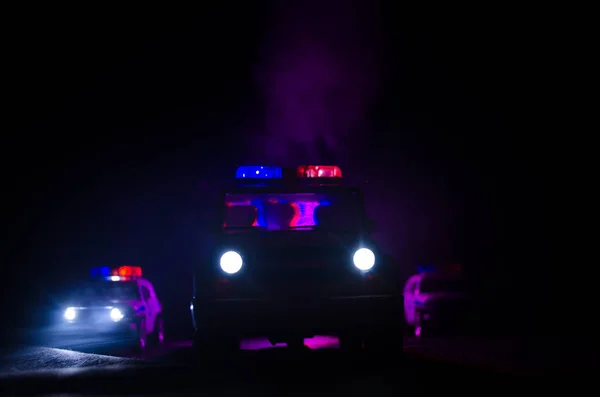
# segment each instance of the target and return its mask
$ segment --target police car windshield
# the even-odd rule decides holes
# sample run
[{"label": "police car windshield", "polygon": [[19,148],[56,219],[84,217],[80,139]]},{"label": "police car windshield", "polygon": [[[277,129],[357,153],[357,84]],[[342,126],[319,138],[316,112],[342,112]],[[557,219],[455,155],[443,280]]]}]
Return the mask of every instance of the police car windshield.
[{"label": "police car windshield", "polygon": [[226,195],[223,228],[227,230],[256,230],[271,231],[304,230],[358,231],[363,227],[364,215],[359,197],[351,192],[346,190],[338,192],[306,193],[235,193]]},{"label": "police car windshield", "polygon": [[454,292],[465,292],[466,287],[464,281],[459,279],[452,279],[434,278],[426,279],[428,278],[421,280],[420,291],[421,293]]},{"label": "police car windshield", "polygon": [[108,281],[104,282],[100,281],[98,282],[93,282],[85,285],[76,290],[75,297],[79,299],[89,299],[126,300],[139,300],[139,290],[136,283],[131,281],[111,282]]}]

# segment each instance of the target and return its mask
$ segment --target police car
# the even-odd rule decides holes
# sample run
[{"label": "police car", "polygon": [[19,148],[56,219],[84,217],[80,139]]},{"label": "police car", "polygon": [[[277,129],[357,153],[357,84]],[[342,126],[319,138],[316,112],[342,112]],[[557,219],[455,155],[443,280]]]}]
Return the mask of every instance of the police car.
[{"label": "police car", "polygon": [[164,340],[164,326],[162,312],[162,306],[151,282],[146,279],[142,278],[142,268],[135,266],[121,266],[113,269],[106,267],[95,268],[91,270],[92,280],[88,282],[80,284],[73,293],[63,314],[63,332],[86,335],[95,334],[109,334],[133,340],[133,348],[140,350],[145,349],[149,343],[162,344]]},{"label": "police car", "polygon": [[305,339],[318,335],[334,335],[339,337],[341,349],[354,350],[400,352],[402,347],[403,321],[403,301],[396,266],[381,254],[370,235],[374,230],[374,222],[367,217],[360,188],[343,185],[341,169],[337,166],[309,166],[290,168],[259,166],[241,166],[236,171],[236,184],[222,193],[221,220],[214,236],[214,251],[198,266],[195,276],[194,295],[190,307],[195,331],[194,344],[198,349],[238,348],[240,338],[247,336],[267,336],[272,344],[284,342],[290,347],[302,347]]},{"label": "police car", "polygon": [[410,277],[405,284],[404,290],[405,306],[404,310],[406,323],[414,333],[418,337],[437,332],[443,332],[464,324],[470,297],[465,280],[462,276],[461,265],[446,266],[420,265],[418,269],[418,273]]}]

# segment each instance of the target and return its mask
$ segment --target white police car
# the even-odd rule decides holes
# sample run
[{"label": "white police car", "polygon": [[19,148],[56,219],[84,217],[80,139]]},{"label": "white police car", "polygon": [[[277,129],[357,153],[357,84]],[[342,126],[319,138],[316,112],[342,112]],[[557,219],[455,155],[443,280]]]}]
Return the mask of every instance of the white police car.
[{"label": "white police car", "polygon": [[430,333],[447,331],[451,327],[459,326],[464,321],[470,297],[466,283],[462,275],[460,265],[439,267],[428,265],[430,266],[419,266],[418,273],[410,277],[405,284],[404,291],[404,310],[406,323],[418,338]]},{"label": "white police car", "polygon": [[341,349],[351,351],[364,350],[397,355],[402,352],[403,305],[397,265],[379,251],[371,236],[375,223],[367,217],[361,188],[343,184],[341,169],[337,166],[309,165],[291,168],[263,166],[241,166],[236,171],[236,184],[223,191],[219,224],[215,225],[213,249],[196,268],[193,300],[190,306],[195,333],[194,345],[204,350],[210,348],[237,347],[242,336],[266,336],[273,343],[285,342],[290,347],[302,347],[304,339],[319,335],[338,335]]},{"label": "white police car", "polygon": [[164,343],[164,325],[162,307],[152,283],[146,279],[142,278],[142,268],[135,266],[121,266],[116,268],[104,267],[92,269],[92,280],[78,285],[69,298],[63,314],[63,331],[70,334],[91,335],[110,335],[132,340],[134,348],[141,350],[145,349],[149,343],[160,344]]}]

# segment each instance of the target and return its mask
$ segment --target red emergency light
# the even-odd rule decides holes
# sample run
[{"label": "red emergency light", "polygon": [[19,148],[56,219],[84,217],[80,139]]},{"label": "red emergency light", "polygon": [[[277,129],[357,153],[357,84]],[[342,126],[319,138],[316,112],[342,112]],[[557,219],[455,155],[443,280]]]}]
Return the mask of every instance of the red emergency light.
[{"label": "red emergency light", "polygon": [[342,172],[339,166],[324,165],[308,165],[304,166],[297,166],[297,176],[300,178],[342,178]]},{"label": "red emergency light", "polygon": [[121,266],[118,268],[113,270],[113,276],[126,277],[134,277],[138,278],[142,277],[142,268],[138,266],[131,266],[125,265],[127,266]]}]

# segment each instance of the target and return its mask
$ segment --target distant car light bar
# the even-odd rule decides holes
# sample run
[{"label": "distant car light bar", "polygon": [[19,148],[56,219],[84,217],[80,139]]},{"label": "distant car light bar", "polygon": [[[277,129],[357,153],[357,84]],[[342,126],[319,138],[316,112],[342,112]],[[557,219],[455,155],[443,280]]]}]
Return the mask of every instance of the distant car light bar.
[{"label": "distant car light bar", "polygon": [[342,178],[342,172],[340,167],[336,166],[314,165],[309,165],[305,166],[299,166],[297,169],[297,176],[300,178]]},{"label": "distant car light bar", "polygon": [[94,278],[102,278],[111,281],[123,281],[127,279],[136,278],[142,277],[142,268],[138,266],[131,266],[127,265],[113,268],[107,266],[94,268],[91,269],[91,276]]},{"label": "distant car light bar", "polygon": [[462,267],[459,263],[455,265],[446,265],[442,266],[428,265],[418,265],[418,274],[429,273],[459,273],[462,271]]},{"label": "distant car light bar", "polygon": [[236,179],[279,179],[283,178],[282,167],[266,166],[241,166],[237,168],[236,175]]}]

